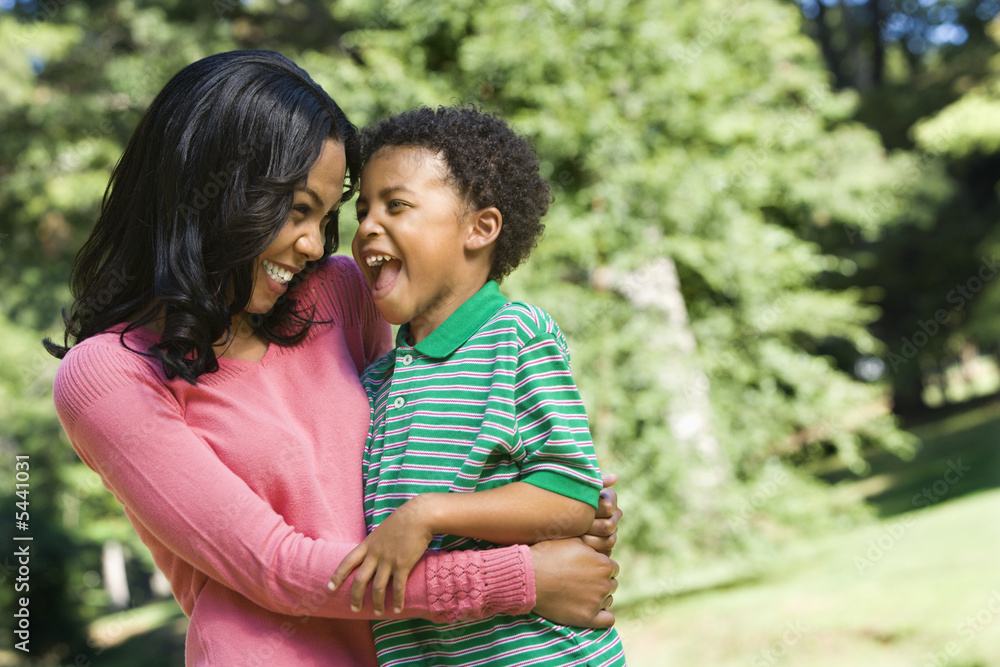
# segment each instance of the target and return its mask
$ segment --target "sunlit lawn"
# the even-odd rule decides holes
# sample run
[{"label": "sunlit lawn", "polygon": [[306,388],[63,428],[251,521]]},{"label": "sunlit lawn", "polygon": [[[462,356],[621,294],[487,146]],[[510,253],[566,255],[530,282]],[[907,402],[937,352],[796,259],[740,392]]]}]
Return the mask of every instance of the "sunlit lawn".
[{"label": "sunlit lawn", "polygon": [[[934,423],[916,431],[926,442],[913,462],[905,463],[884,456],[873,460],[872,476],[859,482],[841,481],[872,497],[883,517],[879,523],[800,547],[792,553],[777,554],[759,580],[727,589],[686,595],[620,611],[619,629],[632,665],[762,666],[766,665],[839,666],[939,666],[964,667],[1000,665],[1000,488],[1000,421],[995,408]],[[925,489],[940,502],[927,508],[913,498]]]}]

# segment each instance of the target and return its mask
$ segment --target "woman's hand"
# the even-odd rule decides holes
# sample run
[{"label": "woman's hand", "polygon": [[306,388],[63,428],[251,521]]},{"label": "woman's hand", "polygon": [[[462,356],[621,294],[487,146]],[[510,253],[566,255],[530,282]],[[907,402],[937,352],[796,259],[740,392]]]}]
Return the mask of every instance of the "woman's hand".
[{"label": "woman's hand", "polygon": [[596,551],[609,557],[616,542],[618,525],[622,517],[622,512],[617,505],[617,493],[610,487],[618,481],[618,476],[614,474],[603,474],[604,488],[601,493],[594,521],[586,534],[582,536],[583,542]]},{"label": "woman's hand", "polygon": [[607,609],[613,601],[612,595],[618,587],[617,577],[620,568],[617,563],[584,543],[582,538],[543,541],[530,547],[535,577],[536,597],[535,613],[555,623],[574,627],[607,628],[614,624],[614,615]]}]

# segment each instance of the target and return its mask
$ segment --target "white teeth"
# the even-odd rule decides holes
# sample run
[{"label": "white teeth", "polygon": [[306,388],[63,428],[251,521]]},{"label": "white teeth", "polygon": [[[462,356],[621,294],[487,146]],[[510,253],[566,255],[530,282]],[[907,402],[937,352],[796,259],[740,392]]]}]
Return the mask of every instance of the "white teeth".
[{"label": "white teeth", "polygon": [[366,263],[369,267],[373,267],[380,266],[386,262],[395,258],[387,255],[373,255],[366,258]]},{"label": "white teeth", "polygon": [[294,274],[290,271],[287,270],[272,263],[268,260],[264,259],[262,262],[263,267],[269,276],[276,282],[280,284],[286,284],[291,280]]}]

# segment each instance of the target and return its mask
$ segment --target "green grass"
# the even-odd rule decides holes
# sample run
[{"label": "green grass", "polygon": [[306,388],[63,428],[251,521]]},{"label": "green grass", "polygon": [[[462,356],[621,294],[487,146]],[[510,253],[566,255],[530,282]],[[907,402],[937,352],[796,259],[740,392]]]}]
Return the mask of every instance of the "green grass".
[{"label": "green grass", "polygon": [[[945,651],[951,641],[961,650],[946,663],[952,667],[1000,664],[1000,490],[969,496],[819,542],[790,559],[776,557],[771,575],[756,583],[667,600],[654,607],[649,605],[621,616],[618,624],[631,665],[709,665],[723,667],[734,665],[925,665],[932,653]],[[961,625],[967,617],[981,616],[971,637]]]},{"label": "green grass", "polygon": [[[910,463],[886,456],[873,457],[871,475],[859,481],[840,471],[825,476],[872,500],[882,518],[877,523],[807,544],[773,558],[753,582],[679,596],[620,610],[618,625],[631,666],[693,665],[713,667],[791,665],[818,667],[851,665],[983,667],[1000,663],[1000,415],[996,407],[929,424],[915,432],[925,443]],[[936,502],[913,500],[927,489]],[[958,461],[970,470],[945,474]]]}]

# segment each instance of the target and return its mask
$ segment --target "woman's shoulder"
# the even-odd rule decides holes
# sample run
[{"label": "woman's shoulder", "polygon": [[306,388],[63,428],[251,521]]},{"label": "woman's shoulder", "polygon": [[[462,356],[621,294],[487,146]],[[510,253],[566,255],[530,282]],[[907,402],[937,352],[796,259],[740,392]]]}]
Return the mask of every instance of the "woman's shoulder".
[{"label": "woman's shoulder", "polygon": [[58,367],[53,383],[53,398],[60,416],[73,417],[95,400],[120,388],[136,384],[164,384],[165,378],[157,362],[144,354],[155,341],[157,335],[145,329],[131,331],[122,335],[120,326],[113,330],[95,335],[76,344],[68,351]]},{"label": "woman's shoulder", "polygon": [[70,348],[60,364],[60,368],[86,370],[98,373],[106,372],[117,375],[123,372],[137,372],[143,375],[154,374],[156,366],[154,360],[147,356],[148,352],[159,339],[158,335],[152,331],[143,327],[138,327],[125,331],[126,325],[122,324],[81,341]]},{"label": "woman's shoulder", "polygon": [[315,306],[316,310],[314,319],[330,321],[343,326],[357,326],[360,322],[360,317],[370,309],[370,294],[366,283],[359,269],[352,258],[340,255],[332,255],[317,263],[317,265],[296,289],[294,295],[307,309]]}]

